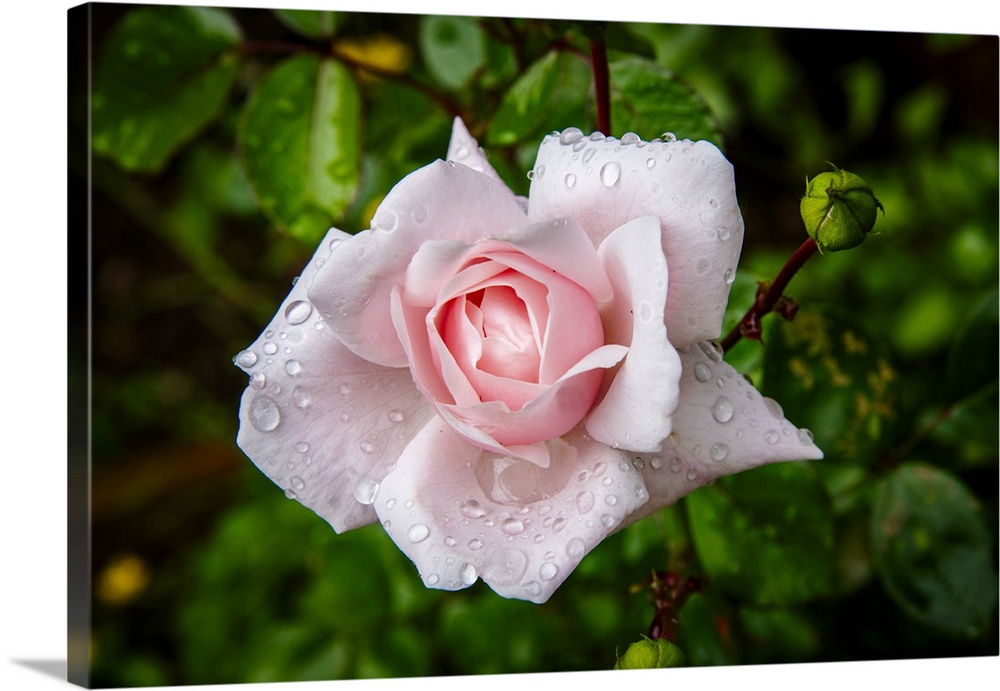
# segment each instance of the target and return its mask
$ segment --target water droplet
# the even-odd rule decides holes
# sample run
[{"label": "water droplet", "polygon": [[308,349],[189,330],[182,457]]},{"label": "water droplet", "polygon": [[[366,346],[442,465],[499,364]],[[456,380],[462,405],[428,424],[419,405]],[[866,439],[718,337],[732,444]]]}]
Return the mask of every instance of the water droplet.
[{"label": "water droplet", "polygon": [[588,513],[593,507],[594,503],[594,495],[588,491],[584,491],[579,493],[575,499],[579,512],[582,514]]},{"label": "water droplet", "polygon": [[558,573],[559,569],[557,565],[550,562],[545,562],[539,569],[539,576],[542,580],[547,581],[552,580]]},{"label": "water droplet", "polygon": [[637,134],[633,132],[627,132],[621,137],[620,141],[622,145],[630,145],[637,144],[641,142],[641,138]]},{"label": "water droplet", "polygon": [[587,163],[592,159],[596,152],[596,148],[590,148],[583,154],[582,159],[582,163]]},{"label": "water droplet", "polygon": [[617,504],[617,497],[613,494],[608,494],[605,498],[605,503],[610,506],[613,506]]},{"label": "water droplet", "polygon": [[642,321],[647,323],[652,321],[654,317],[654,311],[652,305],[648,302],[642,302],[639,307],[639,316]]},{"label": "water droplet", "polygon": [[258,395],[250,402],[249,413],[250,421],[253,426],[260,431],[265,432],[272,431],[277,428],[280,422],[280,413],[276,403],[269,397],[262,395]]},{"label": "water droplet", "polygon": [[718,230],[718,236],[719,240],[724,242],[729,240],[732,236],[731,230],[727,227],[720,227]]},{"label": "water droplet", "polygon": [[467,586],[471,585],[476,582],[478,575],[476,567],[472,564],[467,562],[461,567],[459,576],[462,583]]},{"label": "water droplet", "polygon": [[611,485],[613,483],[613,479],[609,476],[610,477],[606,477],[602,482],[602,485],[606,487]]},{"label": "water droplet", "polygon": [[302,300],[291,302],[285,309],[285,316],[290,325],[297,325],[302,323],[307,320],[312,313],[313,309],[312,305],[308,301]]},{"label": "water droplet", "polygon": [[308,407],[311,403],[312,399],[310,393],[305,388],[297,387],[292,390],[292,399],[296,406],[303,409]]},{"label": "water droplet", "polygon": [[485,509],[475,500],[468,500],[461,505],[460,509],[460,513],[467,518],[477,519],[483,517],[486,513]]},{"label": "water droplet", "polygon": [[541,180],[544,175],[545,171],[545,166],[540,164],[535,170],[535,179]]},{"label": "water droplet", "polygon": [[591,474],[589,470],[585,469],[578,474],[578,482],[581,484],[585,484],[590,478]]},{"label": "water droplet", "polygon": [[665,142],[676,142],[677,138],[675,134],[671,132],[666,132],[660,135],[660,139]]},{"label": "water droplet", "polygon": [[604,473],[606,469],[606,464],[602,461],[600,461],[593,466],[593,473],[595,477],[598,477]]},{"label": "water droplet", "polygon": [[774,418],[780,420],[784,420],[783,410],[780,404],[775,400],[765,396],[763,399],[765,406]]},{"label": "water droplet", "polygon": [[354,495],[358,502],[364,505],[369,505],[373,504],[377,496],[378,491],[380,487],[379,483],[370,478],[363,478],[355,488]]},{"label": "water droplet", "polygon": [[697,380],[701,382],[706,382],[710,380],[712,376],[712,370],[708,365],[702,362],[697,362],[694,368],[694,375]]},{"label": "water droplet", "polygon": [[560,144],[565,145],[569,145],[577,142],[583,138],[583,133],[579,128],[571,127],[565,130],[560,134],[559,139]]},{"label": "water droplet", "polygon": [[427,585],[431,586],[435,586],[439,581],[439,576],[436,574],[432,574],[427,577],[426,581]]},{"label": "water droplet", "polygon": [[478,551],[483,547],[483,543],[478,538],[474,538],[469,541],[468,545],[470,550],[474,551]]},{"label": "water droplet", "polygon": [[723,443],[714,443],[710,450],[710,457],[715,461],[722,461],[727,457],[729,449],[727,445]]},{"label": "water droplet", "polygon": [[562,531],[565,527],[568,522],[566,518],[560,517],[555,519],[552,523],[552,530],[557,533]]},{"label": "water droplet", "polygon": [[601,524],[606,528],[610,528],[614,525],[615,521],[614,517],[609,514],[603,514],[601,517]]},{"label": "water droplet", "polygon": [[407,538],[413,543],[419,543],[425,540],[429,536],[430,532],[428,527],[421,523],[416,523],[411,526],[407,532]]},{"label": "water droplet", "polygon": [[363,440],[360,445],[361,450],[365,453],[371,453],[373,449],[373,446],[369,440]]},{"label": "water droplet", "polygon": [[522,587],[523,591],[530,596],[536,597],[540,594],[542,589],[541,584],[536,581],[531,581],[523,584]]},{"label": "water droplet", "polygon": [[691,481],[695,480],[697,476],[697,472],[694,468],[690,468],[687,472],[686,474],[686,478],[690,481]]},{"label": "water droplet", "polygon": [[533,169],[528,171],[526,175],[529,180],[533,180],[535,176],[535,172]]},{"label": "water droplet", "polygon": [[263,372],[255,372],[250,378],[250,386],[257,390],[263,390],[266,386],[266,378]]},{"label": "water droplet", "polygon": [[602,141],[606,138],[603,133],[599,131],[594,131],[589,136],[590,141]]},{"label": "water droplet", "polygon": [[632,465],[640,474],[644,470],[645,466],[645,462],[641,456],[637,456],[632,459]]},{"label": "water droplet", "polygon": [[719,396],[711,408],[713,417],[717,422],[726,423],[732,419],[734,414],[734,407],[730,400],[725,396]]},{"label": "water droplet", "polygon": [[601,181],[605,186],[610,187],[614,186],[620,178],[621,172],[621,167],[617,162],[611,161],[603,165],[599,173]]},{"label": "water droplet", "polygon": [[296,499],[297,497],[296,493],[291,489],[286,489],[284,493],[287,499]]},{"label": "water droplet", "polygon": [[809,429],[805,428],[800,428],[798,431],[798,438],[801,443],[805,445],[811,445],[814,441],[814,437],[812,433]]},{"label": "water droplet", "polygon": [[576,181],[576,176],[571,173],[565,176],[564,181],[567,188],[571,188],[575,185]]},{"label": "water droplet", "polygon": [[731,269],[727,269],[724,273],[724,280],[727,285],[731,285],[735,279],[735,272]]},{"label": "water droplet", "polygon": [[351,388],[349,384],[344,383],[339,386],[339,391],[342,395],[346,395],[351,392]]},{"label": "water droplet", "polygon": [[257,361],[257,357],[255,353],[249,350],[244,350],[235,356],[233,360],[234,364],[245,368],[252,367]]},{"label": "water droplet", "polygon": [[567,544],[566,549],[568,556],[574,559],[581,559],[585,553],[586,547],[582,539],[578,538],[572,538]]},{"label": "water droplet", "polygon": [[647,168],[653,168],[656,164],[656,159],[652,157],[651,157],[646,160],[646,164]]},{"label": "water droplet", "polygon": [[661,457],[657,456],[653,456],[650,460],[650,466],[655,469],[660,469],[662,466],[662,461]]},{"label": "water droplet", "polygon": [[298,476],[292,476],[290,480],[291,487],[296,491],[300,491],[304,488],[305,484],[304,480]]},{"label": "water droplet", "polygon": [[764,436],[764,440],[769,444],[774,445],[779,441],[780,437],[779,433],[775,430],[771,429],[766,432]]},{"label": "water droplet", "polygon": [[265,354],[270,355],[274,355],[277,351],[277,347],[274,343],[268,342],[262,345],[262,349]]},{"label": "water droplet", "polygon": [[296,360],[292,359],[287,361],[284,368],[287,374],[291,376],[295,376],[302,372],[302,366],[300,362]]},{"label": "water droplet", "polygon": [[524,530],[524,524],[519,519],[511,517],[512,518],[505,519],[501,524],[501,531],[509,535],[516,535],[522,533]]},{"label": "water droplet", "polygon": [[697,344],[703,353],[710,361],[718,363],[722,361],[722,354],[719,349],[719,348],[714,342],[706,341],[702,341]]},{"label": "water droplet", "polygon": [[670,461],[670,468],[672,472],[677,472],[681,469],[682,465],[680,458],[676,457],[672,457]]},{"label": "water droplet", "polygon": [[389,410],[388,416],[391,422],[395,423],[399,423],[403,421],[404,417],[401,411],[397,409]]}]

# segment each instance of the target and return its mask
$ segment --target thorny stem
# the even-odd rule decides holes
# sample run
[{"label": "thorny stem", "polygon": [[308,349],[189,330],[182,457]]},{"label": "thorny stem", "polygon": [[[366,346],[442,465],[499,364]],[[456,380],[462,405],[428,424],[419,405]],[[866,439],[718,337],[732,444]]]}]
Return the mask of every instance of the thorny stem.
[{"label": "thorny stem", "polygon": [[609,85],[609,73],[606,46],[603,36],[598,36],[589,39],[589,44],[595,83],[595,92],[597,111],[597,129],[606,136],[611,134],[610,92]]},{"label": "thorny stem", "polygon": [[818,247],[812,238],[807,238],[786,262],[773,282],[764,290],[759,291],[753,304],[748,310],[741,320],[719,344],[724,351],[729,350],[742,336],[755,340],[760,340],[760,321],[763,316],[772,311],[782,298],[783,291],[796,273],[813,254],[817,251]]},{"label": "thorny stem", "polygon": [[653,640],[661,638],[676,643],[677,626],[678,622],[677,616],[684,603],[690,595],[700,589],[700,579],[693,577],[685,579],[679,579],[673,571],[654,572],[648,582],[652,594],[655,613],[648,631],[649,638]]}]

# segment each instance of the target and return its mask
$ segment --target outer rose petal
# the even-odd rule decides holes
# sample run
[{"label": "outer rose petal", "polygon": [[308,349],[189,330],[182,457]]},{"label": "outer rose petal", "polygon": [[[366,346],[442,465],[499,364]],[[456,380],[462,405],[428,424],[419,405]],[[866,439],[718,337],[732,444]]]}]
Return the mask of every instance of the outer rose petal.
[{"label": "outer rose petal", "polygon": [[386,531],[417,567],[426,586],[450,590],[468,587],[479,577],[501,596],[545,602],[587,552],[620,526],[620,522],[648,498],[640,475],[624,454],[593,441],[578,431],[550,442],[552,462],[546,470],[527,462],[495,455],[468,444],[442,421],[434,419],[417,435],[380,487],[375,507]]},{"label": "outer rose petal", "polygon": [[[502,180],[493,167],[489,163],[484,151],[470,134],[460,117],[454,117],[453,128],[446,159],[464,165],[489,176],[503,185]],[[527,197],[514,196],[515,200],[522,210],[527,210]]]},{"label": "outer rose petal", "polygon": [[250,384],[242,396],[238,444],[264,474],[326,520],[339,532],[368,524],[377,520],[371,505],[373,491],[415,433],[433,416],[433,410],[413,384],[408,369],[389,369],[360,359],[340,343],[306,297],[306,286],[331,253],[331,247],[351,237],[337,230],[331,230],[264,332],[249,348],[238,355],[235,362],[250,375]]},{"label": "outer rose petal", "polygon": [[676,406],[681,368],[680,359],[668,339],[663,317],[667,293],[668,267],[660,248],[660,227],[657,217],[644,217],[630,222],[611,233],[600,246],[599,254],[615,289],[615,300],[603,310],[606,336],[610,342],[629,345],[629,352],[618,371],[614,373],[608,390],[586,419],[586,430],[596,439],[611,446],[641,452],[658,451],[671,430],[671,416]]},{"label": "outer rose petal", "polygon": [[680,385],[680,399],[673,421],[673,431],[659,454],[643,456],[643,475],[651,498],[649,503],[627,519],[629,524],[674,502],[695,489],[721,476],[732,474],[772,462],[820,459],[823,455],[806,430],[798,430],[786,419],[776,401],[762,396],[744,377],[724,361],[711,343],[702,342],[680,353],[683,370]]},{"label": "outer rose petal", "polygon": [[652,215],[661,219],[663,252],[667,258],[670,271],[666,310],[666,322],[669,339],[676,346],[718,337],[731,283],[740,255],[744,228],[736,198],[732,166],[710,142],[676,141],[625,144],[613,138],[547,135],[539,149],[529,195],[529,217],[533,222],[570,215],[581,223],[597,246],[616,228],[635,218]]},{"label": "outer rose petal", "polygon": [[467,167],[438,161],[408,175],[391,190],[377,210],[370,230],[362,232],[346,241],[321,269],[309,289],[309,297],[344,344],[363,359],[390,367],[406,367],[407,361],[390,316],[390,296],[393,286],[401,284],[407,266],[421,244],[429,240],[459,240],[470,244],[490,234],[499,234],[526,224],[526,218],[508,188]]}]

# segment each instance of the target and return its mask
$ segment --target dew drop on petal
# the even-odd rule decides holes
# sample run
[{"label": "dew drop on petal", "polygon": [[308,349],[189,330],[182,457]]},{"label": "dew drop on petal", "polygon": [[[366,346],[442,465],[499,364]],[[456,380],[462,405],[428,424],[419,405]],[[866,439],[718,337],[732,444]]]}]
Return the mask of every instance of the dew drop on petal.
[{"label": "dew drop on petal", "polygon": [[477,551],[481,549],[483,545],[481,541],[477,538],[473,538],[473,539],[469,541],[468,545],[469,549],[473,551]]},{"label": "dew drop on petal", "polygon": [[426,582],[429,586],[435,586],[439,581],[439,576],[436,574],[432,574],[427,577]]},{"label": "dew drop on petal", "polygon": [[295,445],[296,452],[301,453],[307,453],[309,450],[309,444],[305,442],[300,442]]},{"label": "dew drop on petal", "polygon": [[255,372],[250,378],[250,386],[257,390],[263,390],[266,386],[266,378],[263,372]]},{"label": "dew drop on petal", "polygon": [[809,429],[805,428],[800,428],[798,431],[798,437],[800,442],[805,445],[811,445],[814,441],[814,437],[812,433]]},{"label": "dew drop on petal", "polygon": [[710,380],[712,376],[712,370],[708,365],[702,362],[695,363],[694,372],[695,378],[700,382],[706,382]]},{"label": "dew drop on petal", "polygon": [[779,433],[775,430],[771,429],[766,432],[764,436],[764,439],[768,444],[773,445],[779,441],[780,437]]},{"label": "dew drop on petal", "polygon": [[664,132],[660,137],[661,140],[665,142],[676,142],[677,138],[675,134],[671,132]]},{"label": "dew drop on petal", "polygon": [[301,491],[305,486],[304,480],[298,476],[294,476],[290,479],[290,483],[293,489],[297,491]]},{"label": "dew drop on petal", "polygon": [[646,160],[646,164],[647,168],[653,168],[656,164],[656,159],[652,157],[651,157]]},{"label": "dew drop on petal", "polygon": [[419,543],[427,539],[430,533],[429,528],[425,525],[421,523],[415,523],[407,530],[407,538],[413,543]]},{"label": "dew drop on petal", "polygon": [[727,285],[731,285],[735,279],[735,272],[731,269],[727,269],[724,273],[724,280]]},{"label": "dew drop on petal", "polygon": [[670,468],[672,472],[677,472],[681,469],[682,465],[681,460],[677,457],[672,457],[670,461]]},{"label": "dew drop on petal", "polygon": [[560,532],[564,529],[567,524],[567,519],[563,517],[560,517],[555,519],[552,523],[552,530],[556,533]]},{"label": "dew drop on petal", "polygon": [[522,533],[524,530],[524,524],[519,519],[511,517],[512,518],[505,519],[501,524],[501,531],[508,535],[516,535]]},{"label": "dew drop on petal", "polygon": [[596,152],[596,149],[590,148],[583,154],[582,159],[582,163],[587,163],[592,159]]},{"label": "dew drop on petal", "polygon": [[698,345],[702,352],[710,361],[718,363],[722,361],[722,355],[718,347],[715,343],[708,341],[702,341],[698,343]]},{"label": "dew drop on petal", "polygon": [[478,575],[476,567],[472,564],[467,562],[460,568],[459,576],[462,583],[467,586],[471,585],[476,582]]},{"label": "dew drop on petal", "polygon": [[686,478],[690,481],[691,481],[695,480],[697,476],[697,472],[694,468],[690,468],[687,472],[686,474]]},{"label": "dew drop on petal", "polygon": [[650,466],[655,469],[660,469],[662,466],[662,460],[660,456],[653,456],[650,460]]},{"label": "dew drop on petal", "polygon": [[289,324],[295,325],[300,324],[307,320],[312,313],[313,308],[310,302],[303,300],[299,300],[291,303],[285,308],[285,316]]},{"label": "dew drop on petal", "polygon": [[647,323],[652,321],[654,317],[654,313],[652,305],[648,302],[642,302],[639,307],[639,314],[640,320]]},{"label": "dew drop on petal", "polygon": [[267,355],[274,355],[277,351],[277,347],[274,343],[270,342],[265,342],[262,347],[263,352]]},{"label": "dew drop on petal", "polygon": [[476,519],[483,517],[487,511],[475,500],[469,500],[462,504],[460,508],[460,513],[467,518]]},{"label": "dew drop on petal", "polygon": [[388,416],[391,422],[395,423],[399,423],[403,421],[404,417],[401,411],[397,409],[389,410]]},{"label": "dew drop on petal", "polygon": [[632,132],[626,132],[620,139],[621,144],[626,145],[630,145],[637,144],[642,140],[636,133]]},{"label": "dew drop on petal", "polygon": [[725,396],[719,396],[712,407],[712,413],[713,417],[717,422],[726,423],[732,419],[734,414],[734,407],[730,400]]},{"label": "dew drop on petal", "polygon": [[573,144],[582,139],[584,135],[580,129],[575,127],[570,127],[560,133],[559,140],[560,144],[565,145]]},{"label": "dew drop on petal", "polygon": [[722,461],[727,457],[729,449],[727,445],[723,443],[715,443],[710,449],[710,457],[715,461]]},{"label": "dew drop on petal", "polygon": [[610,494],[605,497],[605,503],[610,506],[613,506],[617,504],[617,498],[614,494]]},{"label": "dew drop on petal", "polygon": [[257,361],[257,356],[252,350],[245,350],[234,356],[233,363],[241,367],[252,367]]},{"label": "dew drop on petal", "polygon": [[614,186],[619,180],[621,173],[621,167],[616,161],[610,161],[603,165],[599,173],[601,181],[605,186],[610,187]]},{"label": "dew drop on petal", "polygon": [[576,181],[576,175],[570,173],[565,176],[564,181],[567,188],[571,188],[575,185]]},{"label": "dew drop on petal", "polygon": [[539,569],[539,576],[542,580],[547,581],[552,580],[558,573],[559,569],[557,565],[550,562],[545,562]]},{"label": "dew drop on petal", "polygon": [[370,478],[363,478],[356,487],[354,493],[355,499],[360,503],[364,505],[369,505],[373,504],[377,496],[378,491],[380,487],[379,483]]},{"label": "dew drop on petal", "polygon": [[530,596],[534,597],[539,595],[542,589],[541,585],[536,581],[531,581],[522,585],[523,591]]},{"label": "dew drop on petal", "polygon": [[361,450],[365,453],[371,453],[373,449],[373,445],[368,440],[363,440],[360,445]]},{"label": "dew drop on petal", "polygon": [[779,420],[783,420],[784,418],[783,410],[780,404],[775,400],[765,396],[763,399],[766,407],[773,417]]},{"label": "dew drop on petal", "polygon": [[311,395],[307,390],[301,387],[295,387],[292,392],[292,398],[296,406],[303,409],[308,407],[311,403],[312,400]]},{"label": "dew drop on petal", "polygon": [[270,432],[277,428],[280,422],[280,413],[276,403],[269,397],[262,395],[258,395],[251,402],[249,409],[249,415],[251,423],[255,428],[262,432]]},{"label": "dew drop on petal", "polygon": [[603,514],[600,519],[602,526],[606,528],[610,528],[614,525],[615,521],[614,517],[609,514]]},{"label": "dew drop on petal", "polygon": [[588,512],[594,507],[594,495],[588,491],[583,491],[578,494],[575,500],[579,511],[582,515]]},{"label": "dew drop on petal", "polygon": [[287,374],[291,376],[295,376],[301,373],[302,369],[302,366],[300,362],[291,358],[290,360],[286,361],[284,369]]},{"label": "dew drop on petal", "polygon": [[351,392],[351,388],[349,384],[344,383],[339,386],[339,391],[342,395],[346,395]]},{"label": "dew drop on petal", "polygon": [[572,538],[567,544],[566,549],[568,556],[574,559],[581,559],[585,553],[586,549],[585,545],[582,539],[578,538]]}]

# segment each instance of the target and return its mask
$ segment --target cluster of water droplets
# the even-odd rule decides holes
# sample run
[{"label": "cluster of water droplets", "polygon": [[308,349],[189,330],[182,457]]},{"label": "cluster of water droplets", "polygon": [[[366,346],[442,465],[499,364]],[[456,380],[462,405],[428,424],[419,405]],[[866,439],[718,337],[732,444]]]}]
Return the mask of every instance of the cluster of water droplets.
[{"label": "cluster of water droplets", "polygon": [[385,527],[416,562],[427,585],[453,589],[468,586],[480,577],[508,592],[512,589],[529,598],[539,597],[557,577],[564,577],[586,553],[606,535],[619,527],[623,518],[648,497],[637,468],[622,459],[617,472],[610,472],[607,463],[598,461],[574,471],[558,496],[547,497],[530,503],[502,505],[482,497],[470,496],[460,501],[445,515],[436,514],[433,519],[411,500],[379,496],[377,509]]}]

